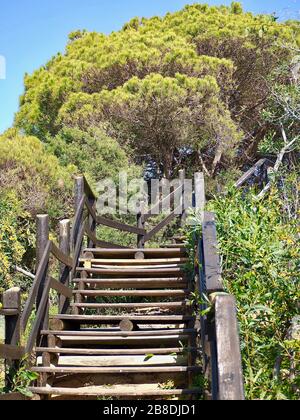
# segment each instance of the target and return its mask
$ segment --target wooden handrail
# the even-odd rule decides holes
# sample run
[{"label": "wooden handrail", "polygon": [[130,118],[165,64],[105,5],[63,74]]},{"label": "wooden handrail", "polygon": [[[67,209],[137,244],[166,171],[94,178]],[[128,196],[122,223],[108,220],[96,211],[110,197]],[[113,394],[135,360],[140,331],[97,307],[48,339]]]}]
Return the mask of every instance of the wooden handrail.
[{"label": "wooden handrail", "polygon": [[182,207],[182,205],[181,205],[176,209],[166,218],[156,226],[153,230],[146,234],[145,238],[145,242],[147,242],[151,239],[165,227],[170,223],[179,215],[179,211]]},{"label": "wooden handrail", "polygon": [[66,298],[71,299],[73,296],[72,289],[64,285],[58,281],[50,277],[50,285],[51,289],[56,291],[57,292],[61,295],[62,295]]},{"label": "wooden handrail", "polygon": [[218,383],[218,400],[228,401],[229,400],[245,400],[243,376],[241,353],[237,317],[235,297],[228,295],[220,295],[215,297],[214,309],[215,329],[216,346]]},{"label": "wooden handrail", "polygon": [[85,198],[85,205],[90,215],[93,219],[96,223],[97,221],[97,217],[96,213],[90,203],[86,197]]},{"label": "wooden handrail", "polygon": [[170,201],[171,205],[174,203],[176,195],[180,192],[182,196],[184,193],[184,185],[180,185],[178,188],[166,197],[162,199],[155,205],[152,208],[149,212],[144,215],[145,221],[146,221],[150,218],[155,216],[158,211],[159,213],[160,208]]},{"label": "wooden handrail", "polygon": [[236,189],[237,188],[240,188],[259,170],[265,165],[272,166],[273,164],[269,159],[265,158],[263,159],[261,159],[252,167],[245,173],[243,175],[235,184]]},{"label": "wooden handrail", "polygon": [[116,221],[109,219],[107,219],[101,216],[97,216],[97,222],[98,224],[113,228],[122,231],[128,232],[133,234],[142,235],[146,235],[146,231],[144,229],[140,229],[134,226],[129,225]]},{"label": "wooden handrail", "polygon": [[84,189],[85,195],[86,195],[88,199],[97,199],[97,198],[89,184],[86,178],[84,177],[86,176],[83,176],[84,182]]},{"label": "wooden handrail", "polygon": [[51,250],[52,245],[51,241],[48,241],[47,245],[44,252],[43,256],[38,268],[35,279],[30,291],[28,299],[27,299],[23,313],[21,317],[21,330],[24,332],[26,329],[28,321],[33,309],[40,284],[45,274],[49,261]]},{"label": "wooden handrail", "polygon": [[73,267],[73,262],[72,258],[66,255],[52,242],[51,243],[51,252],[56,259],[60,262],[69,267]]}]

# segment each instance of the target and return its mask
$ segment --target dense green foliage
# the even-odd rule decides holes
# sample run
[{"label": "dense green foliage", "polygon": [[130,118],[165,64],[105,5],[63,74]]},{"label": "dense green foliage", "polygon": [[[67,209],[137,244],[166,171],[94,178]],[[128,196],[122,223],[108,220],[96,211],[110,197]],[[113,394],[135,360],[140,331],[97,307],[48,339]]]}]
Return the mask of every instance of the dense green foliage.
[{"label": "dense green foliage", "polygon": [[[300,353],[299,342],[291,342],[288,333],[292,320],[298,313],[298,306],[300,294],[299,281],[300,253],[299,226],[287,217],[285,201],[276,190],[264,201],[257,201],[254,194],[232,190],[227,194],[209,202],[209,208],[217,213],[220,250],[223,263],[223,277],[226,289],[237,298],[239,319],[241,328],[242,350],[247,395],[247,399],[298,399],[299,377],[292,377],[292,351],[294,351],[294,362],[296,366],[296,376],[300,369]],[[278,359],[280,370],[279,376],[275,375]]]},{"label": "dense green foliage", "polygon": [[[13,267],[18,264],[33,270],[34,266],[33,252],[34,244],[35,216],[39,213],[49,213],[53,228],[56,224],[56,220],[70,213],[72,185],[72,175],[76,169],[72,166],[62,167],[57,159],[46,151],[46,147],[35,137],[25,137],[17,135],[13,129],[0,137],[0,291],[19,282]],[[26,287],[27,282],[20,278],[21,286]]]},{"label": "dense green foliage", "polygon": [[271,95],[267,80],[279,65],[289,64],[294,54],[286,45],[296,46],[300,39],[299,22],[280,23],[272,16],[244,13],[239,3],[234,3],[229,7],[211,7],[199,4],[185,7],[182,11],[160,18],[142,19],[136,18],[124,26],[123,30],[107,35],[82,31],[72,33],[65,54],[59,54],[32,75],[25,76],[25,92],[21,99],[21,106],[16,118],[16,124],[28,134],[38,136],[42,141],[49,136],[55,136],[66,126],[86,131],[101,124],[108,135],[116,138],[121,145],[129,143],[140,154],[152,158],[164,174],[169,176],[176,172],[177,163],[185,160],[186,145],[194,155],[193,162],[198,168],[202,165],[207,174],[214,175],[219,169],[234,164],[240,166],[244,159],[255,156],[259,145],[269,131],[269,126],[261,114]]}]

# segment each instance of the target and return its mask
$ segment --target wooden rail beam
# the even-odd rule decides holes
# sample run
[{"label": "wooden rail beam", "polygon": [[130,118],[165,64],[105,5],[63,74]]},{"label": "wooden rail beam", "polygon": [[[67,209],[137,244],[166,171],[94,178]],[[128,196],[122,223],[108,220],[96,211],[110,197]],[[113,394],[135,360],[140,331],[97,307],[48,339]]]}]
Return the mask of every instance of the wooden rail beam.
[{"label": "wooden rail beam", "polygon": [[216,336],[217,355],[219,400],[245,400],[243,377],[241,354],[240,346],[235,297],[228,295],[216,296],[215,303],[215,314]]},{"label": "wooden rail beam", "polygon": [[[71,252],[71,239],[70,220],[64,220],[60,222],[60,226],[59,245],[60,251],[69,257]],[[71,278],[71,270],[73,267],[73,260],[71,267],[64,264],[60,264],[60,284],[68,289],[70,284]],[[69,307],[70,302],[67,298],[69,297],[62,293],[59,297],[59,303],[60,313],[66,313]]]}]

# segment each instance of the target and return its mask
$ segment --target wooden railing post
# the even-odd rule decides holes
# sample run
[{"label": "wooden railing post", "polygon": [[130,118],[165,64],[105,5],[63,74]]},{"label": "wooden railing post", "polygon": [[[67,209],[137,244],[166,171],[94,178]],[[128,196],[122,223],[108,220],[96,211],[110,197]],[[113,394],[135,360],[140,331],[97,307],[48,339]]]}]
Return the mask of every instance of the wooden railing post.
[{"label": "wooden railing post", "polygon": [[194,176],[194,203],[193,203],[196,210],[199,214],[201,219],[201,223],[203,222],[204,218],[204,213],[206,201],[205,190],[205,185],[204,174],[199,172],[196,172]]},{"label": "wooden railing post", "polygon": [[[71,242],[70,227],[70,220],[64,220],[60,222],[59,248],[65,255],[69,256],[71,251],[71,245],[70,240]],[[71,268],[63,264],[60,264],[60,281],[64,286],[69,287],[70,283],[70,276]],[[69,307],[69,300],[65,296],[59,295],[59,305],[60,313],[66,313]]]},{"label": "wooden railing post", "polygon": [[[145,203],[144,201],[140,203],[140,211],[137,216],[137,227],[144,230],[145,228]],[[142,249],[143,248],[145,247],[145,235],[138,235],[137,243],[137,247]]]},{"label": "wooden railing post", "polygon": [[[84,177],[82,176],[77,176],[76,178],[75,176],[74,195],[74,214],[76,215],[77,211],[80,207],[81,201],[84,196],[85,192],[84,191]],[[75,249],[75,246],[77,242],[79,232],[82,224],[83,213],[82,211],[81,221],[76,228],[77,229],[73,232],[72,245],[72,250],[74,253]]]},{"label": "wooden railing post", "polygon": [[[5,316],[5,345],[17,346],[20,341],[20,323],[21,301],[21,292],[20,288],[13,288],[3,293],[3,311],[8,313]],[[5,379],[6,386],[9,390],[11,384],[10,372],[8,371],[12,368],[17,368],[18,361],[6,360],[5,363],[5,370],[6,374]]]},{"label": "wooden railing post", "polygon": [[185,224],[186,222],[187,215],[185,207],[185,197],[184,192],[185,178],[186,174],[185,170],[180,170],[179,172],[179,176],[180,184],[182,187],[182,195],[181,199],[182,211],[181,220],[181,224],[182,228]]},{"label": "wooden railing post", "polygon": [[[41,261],[47,245],[49,240],[49,215],[37,215],[37,225],[36,248],[36,272],[37,272],[39,265]],[[44,290],[46,286],[47,280],[47,268],[43,277],[41,280],[39,288],[37,292],[36,307],[37,311],[39,308]],[[45,312],[40,328],[42,330],[47,330],[49,322],[49,303],[46,308]],[[40,339],[38,335],[38,343]]]}]

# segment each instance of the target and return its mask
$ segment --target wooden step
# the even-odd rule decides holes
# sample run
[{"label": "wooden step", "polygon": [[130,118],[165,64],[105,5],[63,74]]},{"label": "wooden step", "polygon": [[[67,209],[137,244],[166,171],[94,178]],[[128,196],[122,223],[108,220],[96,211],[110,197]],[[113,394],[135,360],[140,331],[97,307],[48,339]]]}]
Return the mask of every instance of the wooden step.
[{"label": "wooden step", "polygon": [[165,257],[174,257],[186,256],[186,250],[181,247],[181,245],[176,248],[169,249],[161,248],[156,248],[150,249],[152,248],[138,249],[139,248],[131,249],[100,249],[102,248],[92,249],[94,248],[84,250],[84,253],[91,253],[95,256],[107,257],[126,258],[133,258],[138,252],[142,252],[146,258]]},{"label": "wooden step", "polygon": [[[169,347],[178,346],[179,342],[187,342],[191,338],[192,334],[181,334],[165,335],[129,336],[112,336],[108,335],[104,336],[74,335],[60,335],[61,331],[57,331],[57,336],[61,341],[63,347],[68,346],[125,346],[148,347],[156,347],[159,345]],[[48,334],[54,336],[53,331],[49,331]]]},{"label": "wooden step", "polygon": [[190,322],[196,318],[192,316],[180,315],[160,315],[148,316],[122,315],[118,316],[110,315],[52,315],[50,319],[66,321],[74,323],[89,324],[94,324],[98,325],[103,324],[119,324],[125,318],[131,321],[139,324],[148,323],[160,323],[164,324],[185,323]]},{"label": "wooden step", "polygon": [[176,250],[176,253],[179,250],[184,253],[188,253],[188,250],[185,244],[165,244],[167,245],[162,245],[162,248],[166,249],[164,250],[172,251]]},{"label": "wooden step", "polygon": [[92,338],[101,337],[108,337],[106,338],[117,337],[123,338],[132,337],[150,337],[169,336],[178,335],[176,336],[185,335],[197,335],[197,329],[179,329],[171,328],[162,330],[157,329],[132,331],[125,331],[127,332],[119,331],[111,331],[113,330],[105,331],[92,330],[70,331],[59,331],[45,330],[41,331],[41,335],[53,335],[61,337],[70,337],[68,336],[77,337],[94,337]]},{"label": "wooden step", "polygon": [[200,394],[201,390],[199,389],[164,389],[161,387],[150,384],[145,384],[137,385],[130,384],[126,385],[115,385],[107,387],[103,386],[94,387],[74,388],[36,387],[30,387],[29,389],[33,394],[58,396],[65,397],[77,396],[96,397],[160,397],[194,395]]},{"label": "wooden step", "polygon": [[165,373],[170,373],[168,374],[177,373],[201,372],[201,367],[195,366],[178,366],[156,367],[151,367],[147,366],[145,367],[102,367],[98,368],[92,367],[33,367],[31,370],[38,373],[67,374],[137,374],[144,373],[142,374]]},{"label": "wooden step", "polygon": [[160,265],[165,266],[172,265],[185,264],[190,260],[187,258],[169,258],[159,259],[161,258],[153,259],[144,259],[140,260],[136,259],[96,259],[80,258],[79,260],[80,264],[90,263],[94,266],[127,266],[131,269],[131,266],[153,266]]},{"label": "wooden step", "polygon": [[170,348],[153,348],[143,349],[139,348],[135,349],[93,349],[65,348],[57,348],[39,347],[35,349],[36,353],[48,353],[66,355],[88,355],[92,356],[97,355],[142,355],[146,356],[150,354],[157,355],[169,355],[176,354],[197,353],[199,349],[195,348],[180,348],[176,347]]},{"label": "wooden step", "polygon": [[184,302],[160,302],[138,303],[81,303],[71,303],[71,307],[91,309],[99,310],[108,309],[149,309],[167,309],[171,310],[178,309],[185,309],[190,306],[188,301]]},{"label": "wooden step", "polygon": [[[103,356],[95,355],[91,356],[83,355],[68,355],[60,356],[56,365],[58,367],[119,367],[158,366],[181,366],[187,364],[187,356],[179,355],[151,355],[148,352],[148,357],[144,355],[101,355]],[[37,365],[42,367],[43,363],[42,357],[37,357]]]},{"label": "wooden step", "polygon": [[81,283],[91,286],[99,288],[105,287],[111,289],[118,289],[122,288],[135,289],[147,289],[170,288],[179,288],[183,289],[188,287],[188,281],[181,279],[177,279],[172,279],[94,279],[76,279],[72,281],[76,284]]},{"label": "wooden step", "polygon": [[116,291],[110,290],[74,290],[73,293],[75,295],[82,295],[88,297],[182,297],[186,297],[190,294],[189,290],[176,290],[171,290],[114,290]]},{"label": "wooden step", "polygon": [[149,278],[157,277],[155,278],[176,277],[174,276],[182,277],[186,275],[185,270],[179,267],[164,268],[160,268],[154,267],[150,269],[134,268],[113,268],[109,269],[105,268],[91,268],[77,267],[77,272],[85,272],[89,274],[95,274],[108,277],[119,277],[123,278],[128,276],[138,278]]}]

